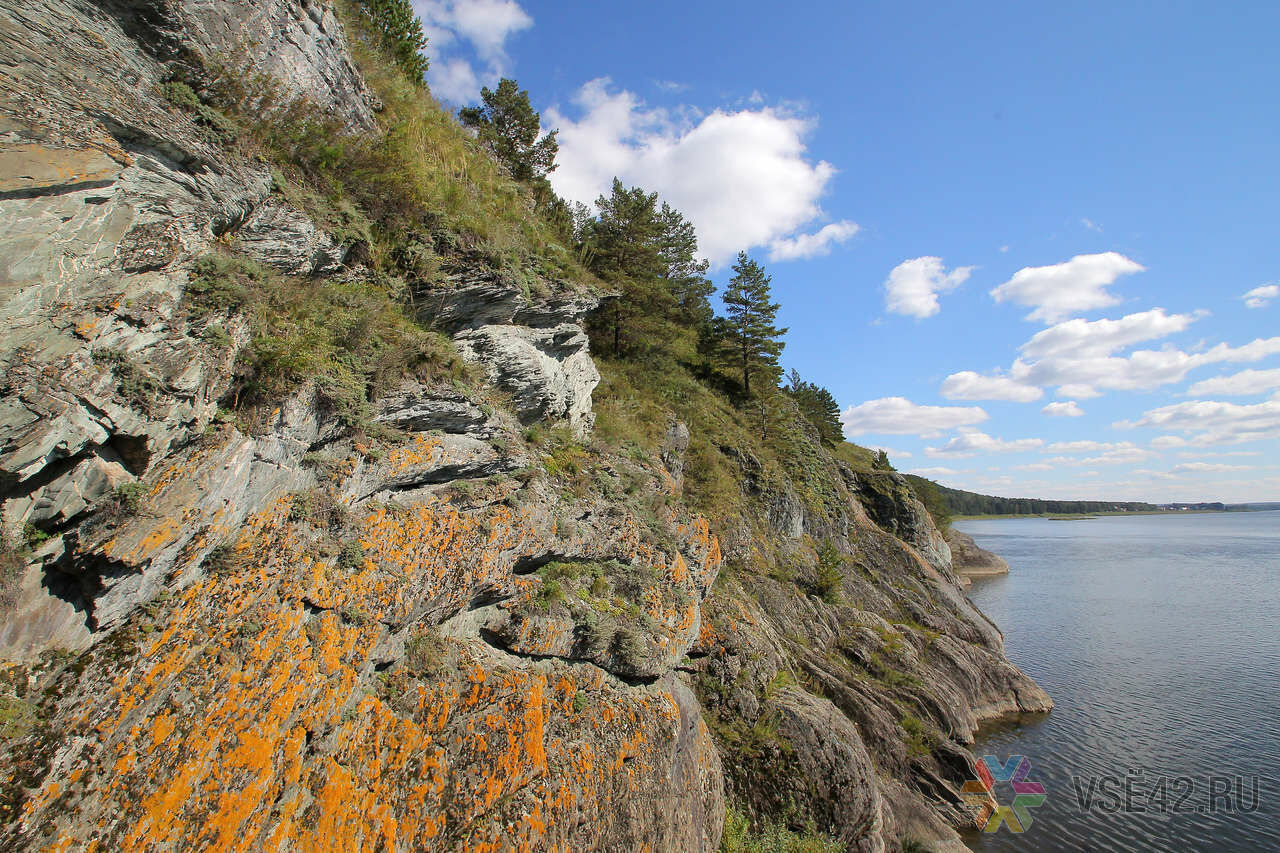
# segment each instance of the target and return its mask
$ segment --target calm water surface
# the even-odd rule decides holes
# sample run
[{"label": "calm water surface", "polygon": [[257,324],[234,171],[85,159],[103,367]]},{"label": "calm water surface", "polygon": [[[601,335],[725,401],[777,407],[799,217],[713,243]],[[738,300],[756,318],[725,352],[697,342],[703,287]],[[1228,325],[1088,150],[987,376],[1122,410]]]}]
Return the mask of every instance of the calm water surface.
[{"label": "calm water surface", "polygon": [[[981,734],[974,754],[1025,755],[1033,766],[1028,780],[1044,783],[1047,798],[1024,833],[971,834],[965,841],[979,851],[1280,851],[1280,512],[1111,517],[1077,521],[1026,519],[957,522],[957,527],[1010,562],[1009,576],[976,581],[968,594],[1004,630],[1007,655],[1053,696],[1055,711],[993,726]],[[1211,785],[1230,784],[1230,800],[1219,797],[1211,813]],[[997,799],[1004,805],[1013,799],[1008,783],[997,783]],[[1079,800],[1095,778],[1094,801],[1086,808]]]}]

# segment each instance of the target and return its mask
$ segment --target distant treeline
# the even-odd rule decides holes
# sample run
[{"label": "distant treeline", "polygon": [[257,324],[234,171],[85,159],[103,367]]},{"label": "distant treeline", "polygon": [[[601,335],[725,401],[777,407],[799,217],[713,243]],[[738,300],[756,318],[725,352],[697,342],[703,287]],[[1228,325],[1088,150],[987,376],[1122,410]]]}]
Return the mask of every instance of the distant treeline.
[{"label": "distant treeline", "polygon": [[1092,501],[1071,501],[1024,498],[1009,498],[980,494],[946,487],[912,475],[908,475],[918,494],[928,489],[922,484],[929,483],[941,499],[951,516],[986,515],[1082,514],[1104,512],[1118,512],[1157,511],[1162,508],[1154,504],[1141,502]]}]

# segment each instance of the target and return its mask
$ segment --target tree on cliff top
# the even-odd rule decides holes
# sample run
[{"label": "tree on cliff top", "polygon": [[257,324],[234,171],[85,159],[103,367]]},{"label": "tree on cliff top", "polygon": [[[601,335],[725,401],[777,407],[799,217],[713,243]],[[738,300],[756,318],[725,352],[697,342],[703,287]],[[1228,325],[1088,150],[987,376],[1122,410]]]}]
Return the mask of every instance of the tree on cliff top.
[{"label": "tree on cliff top", "polygon": [[516,180],[528,183],[542,180],[557,167],[554,161],[559,149],[555,131],[540,136],[540,114],[533,110],[527,90],[520,90],[514,80],[503,77],[495,91],[484,87],[481,93],[483,105],[463,108],[458,115],[462,123],[477,130],[479,137],[509,169]]},{"label": "tree on cliff top", "polygon": [[726,338],[734,362],[741,371],[744,393],[750,398],[752,375],[765,380],[765,387],[775,387],[782,372],[777,362],[784,345],[779,339],[788,330],[775,327],[776,314],[780,306],[771,301],[771,276],[766,275],[763,267],[741,251],[733,268],[735,275],[731,278],[723,298],[727,312]]},{"label": "tree on cliff top", "polygon": [[824,441],[831,444],[837,444],[844,440],[843,429],[840,419],[839,407],[835,399],[828,389],[802,379],[798,372],[793,369],[789,377],[789,383],[784,390],[795,400],[802,413],[815,427]]},{"label": "tree on cliff top", "polygon": [[360,0],[360,8],[366,14],[381,38],[383,48],[412,82],[423,87],[429,63],[424,53],[428,42],[423,30],[421,20],[415,13],[410,0]]}]

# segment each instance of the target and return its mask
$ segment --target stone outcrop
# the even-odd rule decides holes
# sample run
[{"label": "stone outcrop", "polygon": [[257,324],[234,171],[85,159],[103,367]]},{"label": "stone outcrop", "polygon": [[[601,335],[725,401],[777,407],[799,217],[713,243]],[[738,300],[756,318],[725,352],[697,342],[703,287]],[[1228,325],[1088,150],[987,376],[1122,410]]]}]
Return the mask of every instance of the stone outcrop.
[{"label": "stone outcrop", "polygon": [[974,577],[987,577],[1009,573],[1009,564],[1001,557],[977,545],[971,536],[953,528],[948,528],[946,535],[946,540],[950,548],[954,570],[964,586],[968,586]]}]

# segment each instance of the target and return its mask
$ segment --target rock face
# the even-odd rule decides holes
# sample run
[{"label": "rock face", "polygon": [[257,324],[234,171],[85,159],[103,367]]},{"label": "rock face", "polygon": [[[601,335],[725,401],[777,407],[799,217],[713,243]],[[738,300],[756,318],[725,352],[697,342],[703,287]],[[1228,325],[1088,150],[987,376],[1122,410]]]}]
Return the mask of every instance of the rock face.
[{"label": "rock face", "polygon": [[[306,97],[354,132],[373,128],[377,105],[348,54],[346,37],[329,2],[176,0],[0,2],[0,483],[5,541],[30,541],[0,624],[0,847],[7,849],[419,849],[716,850],[727,804],[802,827],[811,821],[857,850],[883,850],[907,836],[946,840],[972,819],[956,792],[974,766],[966,747],[979,720],[1005,711],[1047,709],[1049,699],[1003,657],[999,632],[958,592],[949,548],[901,478],[838,464],[807,431],[794,437],[805,464],[780,475],[743,448],[718,448],[736,462],[741,508],[719,536],[681,500],[687,477],[698,477],[690,427],[671,415],[652,455],[589,442],[598,374],[580,321],[598,297],[537,268],[497,270],[460,250],[443,259],[440,275],[410,292],[419,318],[446,333],[487,382],[479,389],[411,379],[369,401],[369,434],[347,429],[306,382],[251,430],[219,413],[250,332],[244,319],[225,314],[219,336],[191,322],[184,297],[196,261],[221,242],[297,281],[358,275],[362,256],[283,197],[263,164],[243,158],[164,94],[180,73],[225,63],[279,80],[278,98]],[[571,438],[535,443],[533,423],[564,423]]]},{"label": "rock face", "polygon": [[[959,792],[977,772],[967,748],[981,720],[1012,711],[1047,711],[1053,704],[1040,688],[1003,657],[1001,634],[959,591],[946,544],[902,477],[891,472],[856,472],[830,459],[819,474],[833,490],[820,505],[798,502],[800,520],[778,513],[779,499],[765,500],[743,522],[774,533],[728,538],[748,544],[725,550],[726,564],[790,566],[786,571],[735,571],[719,593],[705,600],[702,635],[692,654],[698,665],[697,687],[721,746],[728,797],[762,814],[792,814],[800,826],[809,818],[832,829],[851,850],[881,851],[902,837],[960,844],[953,828],[973,825]],[[822,567],[802,538],[792,536],[797,525],[810,540],[825,540],[840,554],[838,584],[824,589],[814,577]],[[782,485],[761,486],[762,495],[780,494]]]},{"label": "rock face", "polygon": [[1009,565],[1003,558],[978,546],[971,536],[952,528],[947,531],[946,538],[951,550],[954,571],[962,580],[965,586],[969,584],[969,579],[973,577],[984,577],[1009,573]]}]

